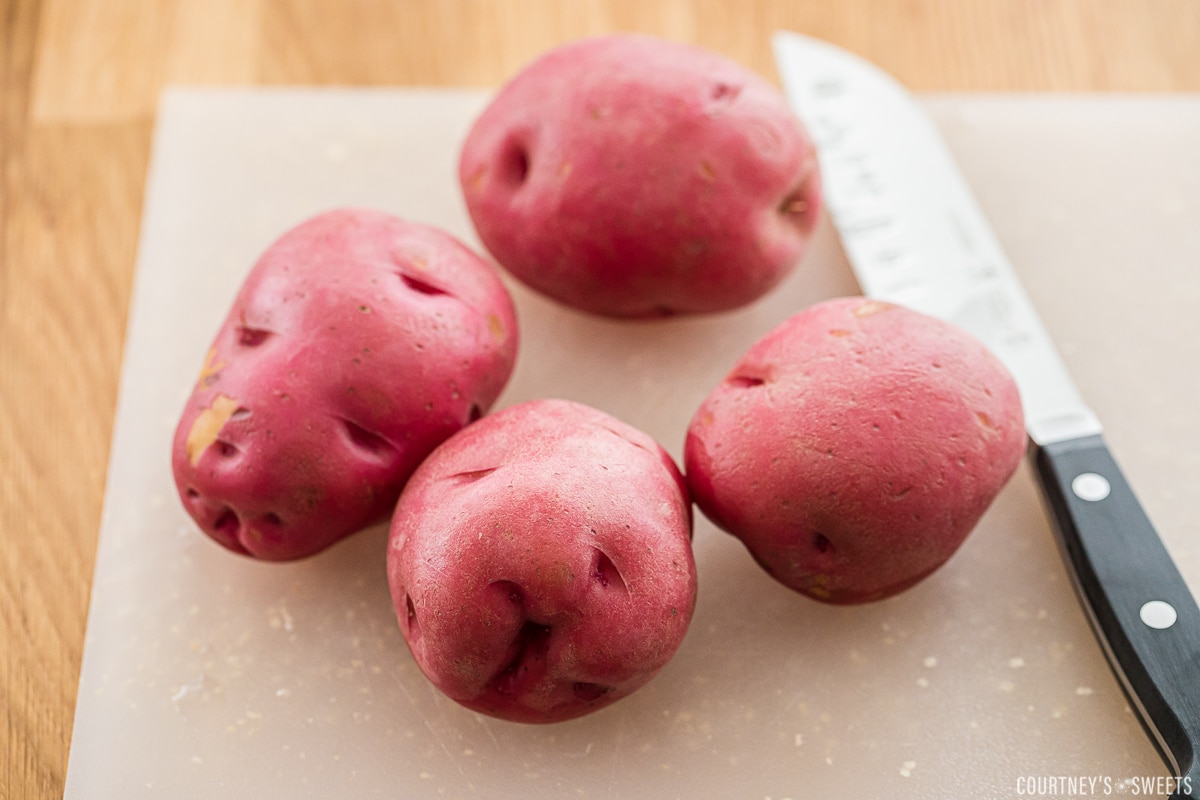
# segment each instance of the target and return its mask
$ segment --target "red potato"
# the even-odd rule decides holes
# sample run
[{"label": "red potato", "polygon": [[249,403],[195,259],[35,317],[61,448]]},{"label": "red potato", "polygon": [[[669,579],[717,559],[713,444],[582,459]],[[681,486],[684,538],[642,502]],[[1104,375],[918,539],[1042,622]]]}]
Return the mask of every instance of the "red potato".
[{"label": "red potato", "polygon": [[691,546],[691,507],[682,476],[673,461],[652,438],[596,409],[563,400],[536,400],[502,410],[465,429],[438,448],[416,472],[401,497],[393,518],[388,551],[388,577],[400,627],[418,666],[441,691],[467,708],[506,720],[547,724],[580,716],[609,705],[647,683],[674,655],[689,625],[696,597],[696,572]]},{"label": "red potato", "polygon": [[473,125],[460,154],[459,178],[470,215],[484,244],[502,266],[531,287],[576,309],[617,317],[649,317],[722,311],[742,306],[764,295],[792,270],[806,250],[821,204],[818,168],[811,139],[774,86],[746,68],[714,52],[642,35],[616,35],[573,42],[537,58],[503,87]]},{"label": "red potato", "polygon": [[435,446],[488,410],[507,381],[515,361],[518,333],[513,303],[493,267],[446,233],[376,211],[349,209],[323,213],[290,230],[268,248],[249,273],[217,335],[175,432],[172,459],[175,481],[184,506],[205,533],[232,551],[267,560],[290,560],[314,554],[346,536],[387,517],[409,475]]},{"label": "red potato", "polygon": [[756,342],[705,400],[690,423],[685,446],[686,477],[696,503],[715,524],[741,539],[755,559],[779,582],[819,600],[845,605],[875,600],[903,591],[936,570],[956,551],[1018,466],[1026,444],[1020,398],[1012,376],[982,344],[960,328],[899,306],[860,298],[842,298],[818,304],[790,318]]}]

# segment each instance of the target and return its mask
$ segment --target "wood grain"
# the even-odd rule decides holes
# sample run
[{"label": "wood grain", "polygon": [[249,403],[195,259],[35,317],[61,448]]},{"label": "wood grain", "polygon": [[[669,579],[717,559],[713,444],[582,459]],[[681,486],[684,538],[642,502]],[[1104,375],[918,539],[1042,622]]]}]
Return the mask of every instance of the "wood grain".
[{"label": "wood grain", "polygon": [[640,31],[712,47],[775,79],[767,39],[781,26],[824,38],[878,62],[916,90],[1195,92],[1200,90],[1200,3],[1187,0],[446,0],[0,0],[0,704],[0,799],[61,798],[65,773],[142,202],[157,97],[166,84],[464,85],[493,87],[543,50],[573,38],[614,31]]}]

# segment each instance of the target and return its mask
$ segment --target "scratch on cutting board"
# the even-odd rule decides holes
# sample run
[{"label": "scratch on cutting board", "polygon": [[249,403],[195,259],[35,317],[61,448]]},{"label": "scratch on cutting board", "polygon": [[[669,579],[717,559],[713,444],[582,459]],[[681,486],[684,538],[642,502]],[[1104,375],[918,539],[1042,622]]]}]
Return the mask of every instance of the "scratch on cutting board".
[{"label": "scratch on cutting board", "polygon": [[494,747],[498,749],[501,747],[500,742],[493,729],[493,725],[481,717],[479,717],[479,721],[484,730],[488,735],[492,742]]},{"label": "scratch on cutting board", "polygon": [[[435,733],[433,734],[450,760],[459,776],[467,780],[468,784],[470,783],[470,777],[464,765],[465,758],[469,756],[471,752],[469,749],[458,753],[452,753],[443,739]],[[433,726],[426,720],[426,724],[433,733]]]},{"label": "scratch on cutting board", "polygon": [[398,673],[393,673],[394,678],[401,692],[411,707],[416,708],[416,702],[414,697],[410,691],[403,675]]},{"label": "scratch on cutting board", "polygon": [[[423,724],[436,744],[453,764],[461,776],[467,777],[460,758],[461,754],[452,752],[444,738],[430,720],[428,715],[424,713],[419,714]],[[434,699],[434,707],[438,706],[441,697],[436,688],[431,685],[429,689]],[[401,689],[415,707],[415,700],[409,692],[401,678]]]},{"label": "scratch on cutting board", "polygon": [[612,741],[612,759],[609,783],[611,790],[609,794],[617,797],[618,779],[622,765],[622,751],[625,738],[628,717],[622,716]]},{"label": "scratch on cutting board", "polygon": [[426,727],[435,741],[446,755],[451,759],[458,769],[462,774],[462,766],[458,759],[458,754],[451,752],[444,739],[433,725],[428,719],[423,717],[423,721]]},{"label": "scratch on cutting board", "polygon": [[[453,753],[430,721],[427,714],[419,713],[421,720],[435,742],[450,759],[454,764],[460,774],[466,776],[464,769],[457,754]],[[411,707],[417,710],[417,702],[402,675],[396,675],[395,679],[399,688]],[[436,688],[430,685],[429,689],[435,701],[435,707],[441,698]]]}]

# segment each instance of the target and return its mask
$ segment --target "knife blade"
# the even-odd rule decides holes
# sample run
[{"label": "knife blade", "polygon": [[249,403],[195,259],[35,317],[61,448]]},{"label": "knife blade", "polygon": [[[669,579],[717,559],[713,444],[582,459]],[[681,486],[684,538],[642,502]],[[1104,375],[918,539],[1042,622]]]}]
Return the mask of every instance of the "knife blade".
[{"label": "knife blade", "polygon": [[1081,398],[1036,311],[933,122],[903,86],[878,67],[835,46],[800,34],[780,31],[772,38],[775,60],[788,102],[816,141],[827,210],[864,293],[957,323],[988,345],[1011,371],[1020,389],[1030,443],[1029,454],[1071,581],[1114,673],[1159,752],[1175,776],[1173,798],[1200,798],[1200,608],[1107,446],[1101,423]]}]

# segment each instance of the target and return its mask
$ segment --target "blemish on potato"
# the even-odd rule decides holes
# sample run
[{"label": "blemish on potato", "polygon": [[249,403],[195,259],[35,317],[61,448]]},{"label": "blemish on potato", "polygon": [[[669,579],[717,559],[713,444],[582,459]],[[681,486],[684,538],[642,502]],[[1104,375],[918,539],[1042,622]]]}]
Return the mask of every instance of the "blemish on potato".
[{"label": "blemish on potato", "polygon": [[565,179],[570,175],[573,169],[573,164],[569,162],[562,162],[558,168],[556,175],[560,180]]},{"label": "blemish on potato", "polygon": [[829,335],[833,337],[846,337],[851,335],[851,331],[846,329],[839,328],[829,330]]},{"label": "blemish on potato", "polygon": [[469,189],[473,191],[480,189],[488,172],[486,164],[480,164],[467,178],[466,183]]},{"label": "blemish on potato", "polygon": [[210,407],[203,410],[195,419],[189,431],[186,442],[186,452],[190,465],[195,467],[202,453],[217,440],[218,433],[224,425],[241,407],[237,401],[219,393]]},{"label": "blemish on potato", "polygon": [[985,412],[981,411],[977,411],[976,416],[979,423],[984,427],[989,429],[993,429],[996,427],[990,416]]},{"label": "blemish on potato", "polygon": [[503,341],[506,336],[506,330],[503,322],[497,314],[489,314],[487,318],[487,322],[489,333],[498,341]]},{"label": "blemish on potato", "polygon": [[895,307],[893,304],[881,301],[871,300],[867,300],[853,309],[852,314],[856,317],[862,318],[890,310]]},{"label": "blemish on potato", "polygon": [[216,348],[211,348],[208,352],[204,363],[197,380],[198,387],[210,386],[214,382],[217,375],[225,366],[225,362],[214,363],[216,358]]},{"label": "blemish on potato", "polygon": [[707,160],[702,160],[699,164],[698,170],[701,177],[707,181],[715,181],[716,177],[716,172],[712,165]]},{"label": "blemish on potato", "polygon": [[318,507],[324,501],[324,493],[319,487],[313,486],[307,486],[303,487],[297,487],[291,494],[291,501],[290,505],[305,511],[310,511]]},{"label": "blemish on potato", "polygon": [[790,195],[779,205],[779,211],[782,215],[787,216],[801,217],[809,210],[810,204],[808,200],[796,195]]},{"label": "blemish on potato", "polygon": [[710,91],[710,98],[714,101],[730,103],[739,96],[742,89],[741,85],[728,83],[724,81],[718,81],[712,87]]}]

